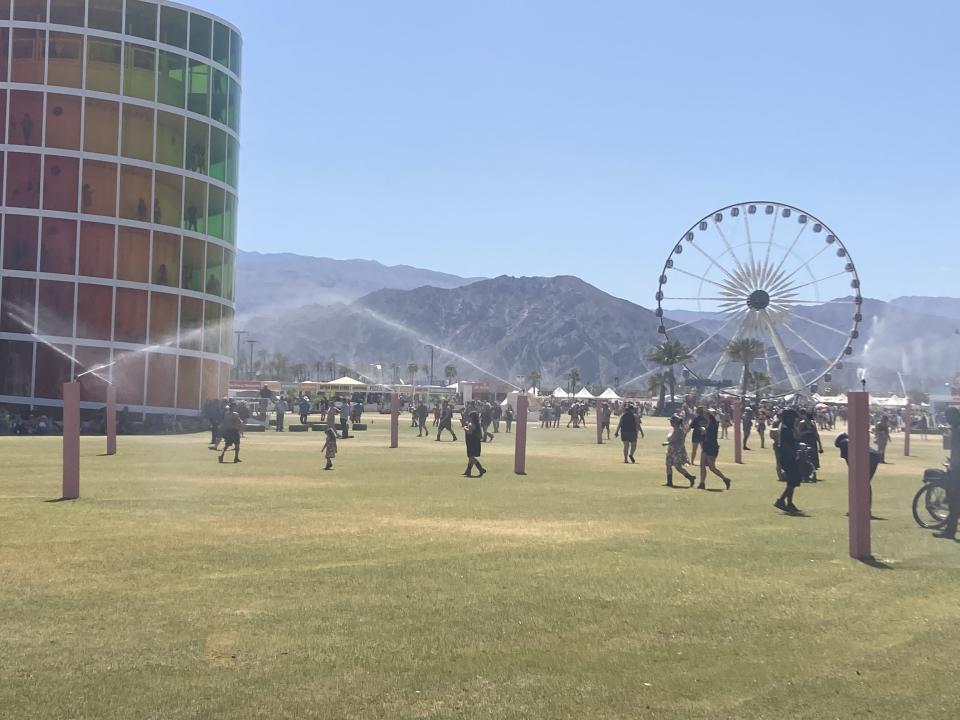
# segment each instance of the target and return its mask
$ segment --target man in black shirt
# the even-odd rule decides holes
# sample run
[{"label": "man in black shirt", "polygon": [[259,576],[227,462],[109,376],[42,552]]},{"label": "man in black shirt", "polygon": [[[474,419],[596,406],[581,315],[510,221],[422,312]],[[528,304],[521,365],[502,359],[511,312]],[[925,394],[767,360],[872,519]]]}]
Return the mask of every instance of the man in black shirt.
[{"label": "man in black shirt", "polygon": [[942,532],[933,535],[940,538],[956,539],[956,535],[960,518],[960,408],[950,406],[944,415],[951,429],[951,445],[950,466],[948,474],[948,490],[949,512],[945,527]]}]

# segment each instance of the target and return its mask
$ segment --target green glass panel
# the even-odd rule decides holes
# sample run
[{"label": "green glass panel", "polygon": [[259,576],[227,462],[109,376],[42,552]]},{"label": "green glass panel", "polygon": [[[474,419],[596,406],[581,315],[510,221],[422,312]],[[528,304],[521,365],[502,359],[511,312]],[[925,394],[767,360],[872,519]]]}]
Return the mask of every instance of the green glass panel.
[{"label": "green glass panel", "polygon": [[149,108],[125,104],[122,111],[121,154],[126,157],[147,161],[153,161],[154,127],[154,111]]},{"label": "green glass panel", "polygon": [[155,189],[156,193],[154,207],[154,223],[180,228],[181,218],[183,187],[183,180],[181,176],[157,171],[155,179]]},{"label": "green glass panel", "polygon": [[210,97],[210,67],[203,63],[195,60],[189,60],[188,98],[188,110],[209,117]]},{"label": "green glass panel", "polygon": [[86,9],[85,0],[51,0],[50,16],[51,14],[51,23],[81,27],[85,26],[85,13]]},{"label": "green glass panel", "polygon": [[229,57],[230,29],[218,22],[214,24],[213,47],[213,60],[218,63],[224,66],[229,66]]},{"label": "green glass panel", "polygon": [[212,21],[208,18],[194,14],[190,14],[190,38],[189,47],[190,51],[208,58],[211,56],[212,29]]},{"label": "green glass panel", "polygon": [[183,168],[185,140],[184,117],[175,114],[159,111],[157,119],[157,131],[156,158],[157,162],[179,168]]},{"label": "green glass panel", "polygon": [[213,185],[209,186],[208,213],[207,233],[219,239],[223,239],[224,231],[225,191],[220,188]]},{"label": "green glass panel", "polygon": [[242,43],[242,38],[238,33],[231,31],[230,60],[230,68],[239,78],[241,75]]},{"label": "green glass panel", "polygon": [[208,175],[209,141],[209,126],[205,123],[192,119],[187,119],[186,159],[186,170]]},{"label": "green glass panel", "polygon": [[50,32],[48,39],[48,73],[47,80],[48,84],[77,88],[82,88],[84,39],[82,35],[70,33]]},{"label": "green glass panel", "polygon": [[240,111],[241,89],[238,83],[231,78],[228,102],[228,126],[236,132],[239,132],[240,118]]},{"label": "green glass panel", "polygon": [[224,252],[223,277],[223,297],[228,300],[233,300],[234,296],[235,257],[233,252],[226,250]]},{"label": "green glass panel", "polygon": [[157,19],[158,5],[140,0],[127,0],[126,11],[126,34],[150,40],[157,40]]},{"label": "green glass panel", "polygon": [[211,127],[210,140],[210,164],[209,173],[211,177],[226,182],[227,149],[227,137],[226,132],[215,127]]},{"label": "green glass panel", "polygon": [[213,85],[211,118],[225,125],[228,123],[228,103],[230,80],[226,73],[218,70],[214,70],[213,77]]},{"label": "green glass panel", "polygon": [[233,136],[228,136],[227,159],[226,182],[234,188],[238,188],[239,168],[239,143]]},{"label": "green glass panel", "polygon": [[88,24],[90,28],[120,33],[122,29],[123,0],[89,0],[88,17]]},{"label": "green glass panel", "polygon": [[223,248],[213,243],[207,243],[206,272],[206,293],[214,295],[220,295],[223,291],[222,274],[223,276]]},{"label": "green glass panel", "polygon": [[201,233],[206,233],[207,191],[207,184],[187,177],[185,186],[183,229]]},{"label": "green glass panel", "polygon": [[47,18],[47,5],[46,0],[15,0],[14,5],[14,20],[37,22],[46,22]]},{"label": "green glass panel", "polygon": [[121,57],[122,47],[120,41],[89,37],[87,43],[87,64],[86,85],[88,90],[119,94],[120,88],[121,64]]},{"label": "green glass panel", "polygon": [[168,6],[160,6],[160,24],[159,41],[163,43],[185,49],[187,48],[188,28],[188,12]]},{"label": "green glass panel", "polygon": [[236,218],[237,200],[235,196],[228,192],[226,194],[224,218],[224,240],[232,245],[236,245]]},{"label": "green glass panel", "polygon": [[172,52],[161,50],[159,54],[159,76],[158,99],[160,103],[180,108],[185,108],[186,76],[186,57]]},{"label": "green glass panel", "polygon": [[149,47],[128,43],[125,46],[124,79],[124,95],[152,101],[156,98],[156,50]]},{"label": "green glass panel", "polygon": [[203,286],[204,257],[205,253],[204,242],[195,238],[183,237],[183,244],[181,286],[184,289],[200,292]]}]

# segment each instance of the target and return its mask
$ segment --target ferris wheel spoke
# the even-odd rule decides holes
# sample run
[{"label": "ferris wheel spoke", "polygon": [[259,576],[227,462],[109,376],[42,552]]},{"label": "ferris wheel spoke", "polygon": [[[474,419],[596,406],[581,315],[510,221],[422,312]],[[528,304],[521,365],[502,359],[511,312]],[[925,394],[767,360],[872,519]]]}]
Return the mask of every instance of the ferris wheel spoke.
[{"label": "ferris wheel spoke", "polygon": [[787,302],[792,305],[809,305],[814,306],[835,304],[844,305],[859,305],[861,304],[854,300],[838,299],[829,300],[815,299],[791,299]]},{"label": "ferris wheel spoke", "polygon": [[[731,362],[725,348],[721,352],[713,368],[708,377],[713,380],[722,380],[722,374],[726,367]],[[734,342],[744,336],[749,320],[749,316],[746,310],[739,315],[740,323],[730,342]],[[739,318],[736,315],[731,321]]]},{"label": "ferris wheel spoke", "polygon": [[848,274],[843,269],[842,271],[798,285],[792,286],[784,289],[777,294],[782,295],[786,293],[791,293],[797,290],[824,282],[830,279]]},{"label": "ferris wheel spoke", "polygon": [[763,266],[765,273],[769,268],[771,253],[778,220],[778,214],[774,211],[773,220],[769,235],[765,258]]},{"label": "ferris wheel spoke", "polygon": [[710,264],[707,269],[708,273],[713,267],[717,267],[730,281],[734,285],[744,292],[749,292],[741,280],[735,275],[731,273],[708,254],[700,247],[696,243],[692,243],[692,245],[696,251],[700,253]]},{"label": "ferris wheel spoke", "polygon": [[777,267],[772,276],[778,280],[785,263],[793,252],[800,239],[807,227],[807,223],[801,224],[801,226],[799,231],[777,266]]},{"label": "ferris wheel spoke", "polygon": [[811,319],[800,314],[795,314],[792,316],[808,323],[829,331],[846,338],[849,338],[849,333],[833,327],[821,322]]},{"label": "ferris wheel spoke", "polygon": [[719,288],[723,291],[730,293],[731,297],[739,295],[740,291],[738,288],[731,287],[710,279],[704,276],[676,267],[672,270],[707,283]]},{"label": "ferris wheel spoke", "polygon": [[666,297],[662,298],[665,300],[688,301],[713,301],[725,303],[733,302],[730,297]]},{"label": "ferris wheel spoke", "polygon": [[759,313],[765,324],[775,350],[778,356],[792,388],[796,391],[801,391],[804,386],[802,377],[789,355],[789,352],[780,337],[775,324],[767,312],[764,310]]},{"label": "ferris wheel spoke", "polygon": [[749,224],[749,213],[744,213],[743,217],[745,232],[747,240],[750,268],[752,273],[756,273],[756,263],[755,259],[751,232]]},{"label": "ferris wheel spoke", "polygon": [[[805,268],[810,272],[811,276],[813,275],[812,270],[810,270],[810,264],[817,258],[825,252],[829,247],[828,245],[824,245],[824,247],[818,252],[802,263],[789,274],[783,277],[779,284],[784,284]],[[775,291],[779,289],[778,287],[771,287],[771,291]]]},{"label": "ferris wheel spoke", "polygon": [[822,360],[828,364],[833,362],[814,346],[805,338],[796,331],[787,323],[781,323],[781,326],[793,335],[805,346]]},{"label": "ferris wheel spoke", "polygon": [[731,257],[742,275],[747,276],[748,274],[739,259],[718,222],[714,221],[714,227],[721,238]]},{"label": "ferris wheel spoke", "polygon": [[746,314],[747,310],[743,310],[732,316],[711,334],[698,345],[690,351],[691,356],[695,354],[715,338],[732,323]]}]

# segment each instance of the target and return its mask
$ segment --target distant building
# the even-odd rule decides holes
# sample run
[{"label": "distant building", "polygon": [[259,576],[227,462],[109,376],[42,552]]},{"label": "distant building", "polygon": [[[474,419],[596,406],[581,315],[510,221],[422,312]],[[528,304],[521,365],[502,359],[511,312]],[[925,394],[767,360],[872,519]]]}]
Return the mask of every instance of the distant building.
[{"label": "distant building", "polygon": [[3,182],[0,289],[0,404],[58,406],[64,381],[100,366],[102,378],[92,374],[82,377],[82,399],[89,409],[105,401],[106,380],[117,385],[120,403],[134,411],[196,413],[205,399],[225,394],[232,364],[239,135],[241,36],[231,25],[206,13],[159,0],[0,0],[0,118],[0,178]]}]

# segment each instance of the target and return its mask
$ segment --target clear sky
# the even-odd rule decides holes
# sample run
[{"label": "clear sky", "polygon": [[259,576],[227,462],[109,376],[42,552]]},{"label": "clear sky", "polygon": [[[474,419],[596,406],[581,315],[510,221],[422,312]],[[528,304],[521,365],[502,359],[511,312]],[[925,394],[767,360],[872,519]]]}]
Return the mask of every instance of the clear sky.
[{"label": "clear sky", "polygon": [[886,299],[905,294],[958,295],[960,184],[960,3],[950,0],[903,3],[815,1],[799,3],[522,0],[294,1],[194,0],[238,25],[245,36],[240,233],[241,248],[409,264],[468,276],[575,274],[613,294],[650,306],[661,264],[683,231],[702,216],[728,203],[763,198],[796,205],[822,218],[847,243],[860,271],[865,295]]}]

